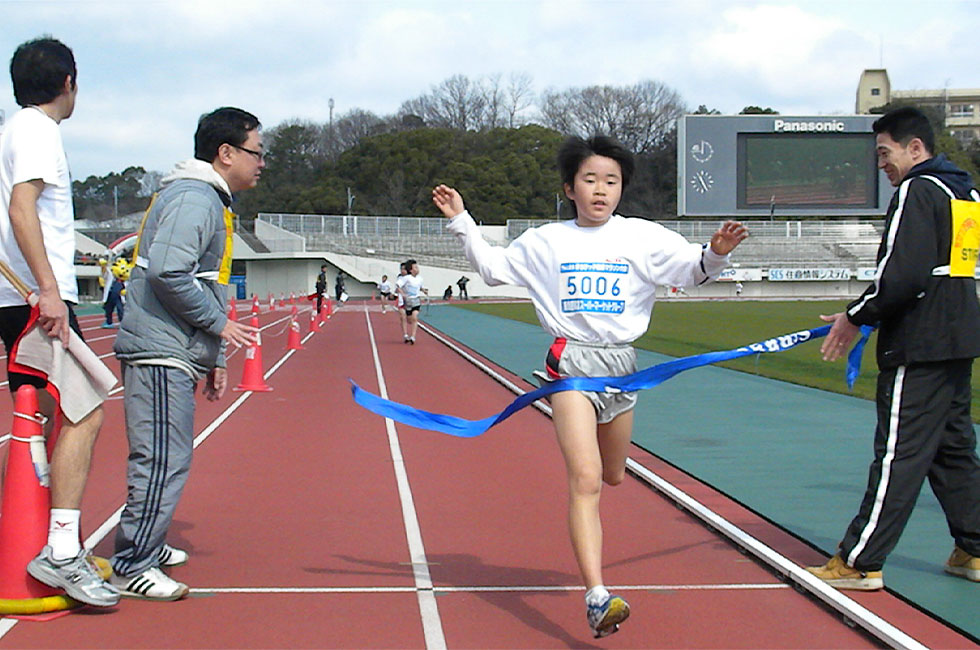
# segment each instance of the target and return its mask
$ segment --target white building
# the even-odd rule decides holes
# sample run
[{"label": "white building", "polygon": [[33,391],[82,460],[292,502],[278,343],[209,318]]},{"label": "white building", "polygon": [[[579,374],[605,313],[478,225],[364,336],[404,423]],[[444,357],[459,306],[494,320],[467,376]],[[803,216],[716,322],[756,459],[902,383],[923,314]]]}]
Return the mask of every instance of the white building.
[{"label": "white building", "polygon": [[939,108],[945,116],[945,126],[954,137],[964,144],[980,139],[980,88],[966,89],[954,89],[892,90],[886,69],[867,69],[862,72],[857,89],[856,102],[856,112],[860,114],[870,113],[871,109],[879,107],[894,101],[913,104],[920,106]]}]

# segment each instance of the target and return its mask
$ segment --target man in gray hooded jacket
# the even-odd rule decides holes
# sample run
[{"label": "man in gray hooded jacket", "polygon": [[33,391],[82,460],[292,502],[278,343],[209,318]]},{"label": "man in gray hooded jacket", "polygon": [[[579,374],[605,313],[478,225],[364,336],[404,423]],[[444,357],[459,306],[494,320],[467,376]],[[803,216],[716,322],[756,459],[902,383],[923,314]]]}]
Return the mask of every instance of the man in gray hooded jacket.
[{"label": "man in gray hooded jacket", "polygon": [[162,182],[163,187],[152,201],[140,231],[127,298],[127,309],[114,348],[122,364],[127,433],[130,449],[128,468],[128,497],[116,535],[112,582],[124,596],[154,600],[176,600],[188,594],[188,586],[168,577],[160,568],[186,563],[189,554],[166,543],[166,535],[188,475],[193,447],[194,393],[199,380],[204,379],[203,395],[211,401],[221,398],[227,386],[224,351],[227,343],[249,345],[256,340],[256,329],[227,318],[226,302],[232,255],[232,194],[255,186],[265,164],[259,120],[241,109],[224,107],[201,117],[195,136],[195,158],[181,163]]}]

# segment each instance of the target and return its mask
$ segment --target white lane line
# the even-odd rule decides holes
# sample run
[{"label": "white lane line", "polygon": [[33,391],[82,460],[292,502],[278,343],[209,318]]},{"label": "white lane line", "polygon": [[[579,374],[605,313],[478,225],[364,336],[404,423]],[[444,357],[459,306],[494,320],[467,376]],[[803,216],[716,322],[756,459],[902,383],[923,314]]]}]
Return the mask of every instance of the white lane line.
[{"label": "white lane line", "polygon": [[[310,594],[350,594],[373,593],[411,593],[420,591],[418,587],[396,586],[380,587],[236,587],[192,588],[191,593],[210,594],[289,594],[293,593]],[[620,585],[609,585],[609,590],[622,591],[716,591],[749,590],[777,590],[790,589],[789,585],[781,583],[741,584]],[[435,593],[544,593],[585,591],[584,585],[557,586],[553,585],[513,585],[511,586],[441,586],[432,588]]]},{"label": "white lane line", "polygon": [[[254,391],[245,391],[226,409],[195,437],[193,445],[194,450],[201,445],[212,433],[252,395]],[[121,506],[82,542],[85,548],[91,550],[105,538],[119,522],[124,506]],[[2,618],[0,622],[0,640],[16,625],[18,619]],[[263,375],[264,379],[268,379],[295,351],[289,350]],[[123,390],[122,385],[110,391],[110,396]],[[280,322],[286,319],[280,319],[263,327],[263,329]],[[301,341],[305,343],[313,334],[312,331]],[[9,434],[0,438],[0,443],[9,438]]]},{"label": "white lane line", "polygon": [[[916,650],[927,648],[910,636],[834,588],[830,587],[798,565],[736,526],[633,459],[627,458],[627,467],[632,474],[671,499],[736,544],[767,564],[778,573],[789,579],[866,631],[890,646]],[[423,323],[419,323],[420,327],[442,343],[468,360],[490,376],[516,394],[520,395],[526,392],[491,368],[460,348],[456,344]],[[539,400],[533,405],[550,417],[552,408]]]},{"label": "white lane line", "polygon": [[[413,570],[426,646],[429,650],[443,650],[447,647],[436,601],[417,516],[397,433],[394,423],[390,418],[385,418],[385,422],[401,505],[403,517]],[[369,312],[365,309],[364,314],[369,334],[380,394],[383,398],[388,399],[388,395]]]}]

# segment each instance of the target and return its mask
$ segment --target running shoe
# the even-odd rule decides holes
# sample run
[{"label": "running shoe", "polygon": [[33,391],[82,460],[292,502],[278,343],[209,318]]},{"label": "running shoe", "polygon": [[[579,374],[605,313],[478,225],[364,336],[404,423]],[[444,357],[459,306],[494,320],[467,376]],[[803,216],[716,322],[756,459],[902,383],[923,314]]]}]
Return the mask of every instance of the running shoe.
[{"label": "running shoe", "polygon": [[63,560],[55,560],[52,556],[52,548],[46,545],[38,556],[33,559],[27,566],[28,573],[37,580],[51,587],[62,589],[73,599],[86,604],[99,607],[108,607],[116,605],[120,598],[119,590],[103,579],[89,560],[87,551],[83,548],[76,557]]},{"label": "running shoe", "polygon": [[185,584],[174,580],[168,576],[160,569],[156,567],[152,567],[133,577],[125,577],[114,575],[110,578],[111,583],[118,588],[123,597],[159,601],[174,601],[185,597],[189,592],[189,587]]},{"label": "running shoe", "polygon": [[830,586],[844,590],[872,591],[879,590],[884,587],[882,571],[862,571],[847,565],[839,554],[835,554],[824,566],[806,567],[806,570]]},{"label": "running shoe", "polygon": [[414,345],[415,343],[415,337],[409,337],[408,342],[409,344]]},{"label": "running shoe", "polygon": [[189,558],[189,554],[185,551],[181,549],[173,547],[168,544],[164,543],[158,555],[160,566],[169,567],[174,567],[186,564]]},{"label": "running shoe", "polygon": [[622,598],[616,595],[610,594],[603,603],[596,605],[591,604],[587,605],[587,619],[595,638],[601,638],[612,634],[618,631],[620,623],[626,620],[630,614],[629,604]]},{"label": "running shoe", "polygon": [[944,566],[944,569],[947,573],[968,579],[975,582],[980,582],[980,557],[975,557],[955,546],[954,550]]}]

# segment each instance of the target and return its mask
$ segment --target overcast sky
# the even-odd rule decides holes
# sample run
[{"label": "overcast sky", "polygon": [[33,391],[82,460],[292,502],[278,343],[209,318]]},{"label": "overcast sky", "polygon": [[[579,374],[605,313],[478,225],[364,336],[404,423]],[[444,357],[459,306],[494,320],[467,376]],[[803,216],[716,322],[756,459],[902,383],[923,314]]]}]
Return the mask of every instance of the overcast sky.
[{"label": "overcast sky", "polygon": [[328,122],[328,99],[335,100],[334,117],[359,107],[385,116],[455,73],[472,77],[520,72],[531,75],[535,91],[657,80],[675,89],[692,110],[700,104],[734,114],[747,105],[770,106],[786,115],[852,114],[859,75],[864,68],[887,67],[893,89],[980,88],[976,27],[980,24],[980,0],[822,0],[818,2],[731,2],[719,0],[477,0],[434,1],[310,0],[0,0],[0,55],[5,63],[0,84],[0,107],[9,117],[16,109],[9,78],[9,58],[19,43],[47,33],[72,47],[79,67],[79,96],[75,114],[61,126],[75,179],[140,165],[160,172],[192,154],[192,135],[199,115],[221,105],[239,106],[256,114],[267,128],[291,118]]}]

